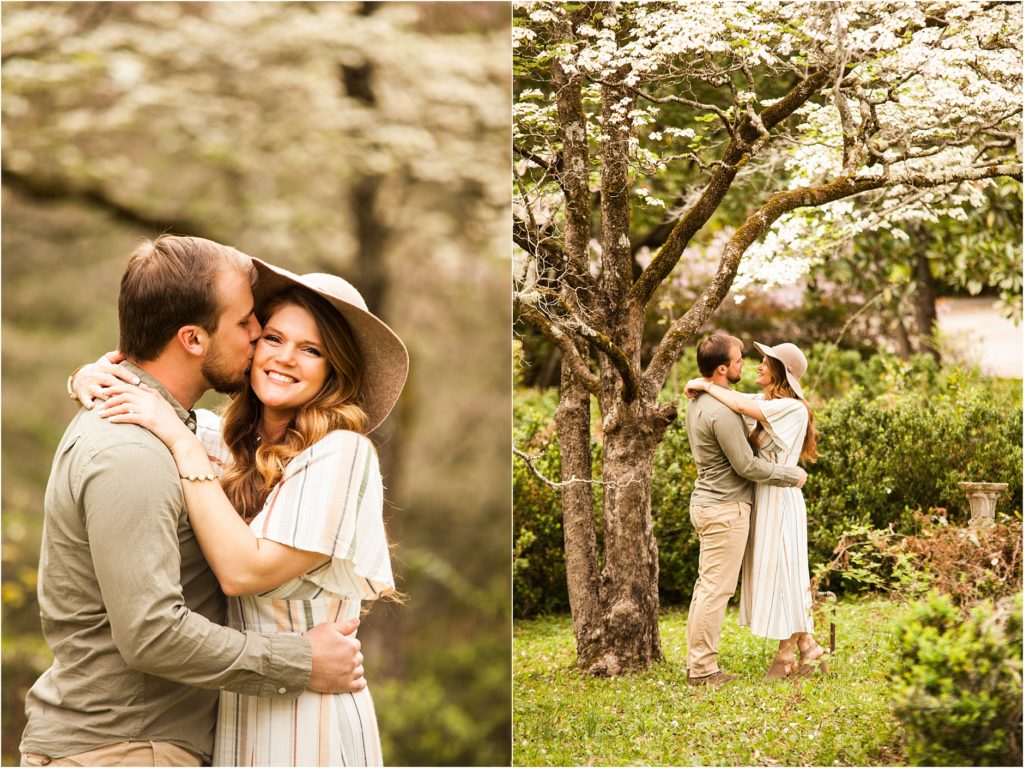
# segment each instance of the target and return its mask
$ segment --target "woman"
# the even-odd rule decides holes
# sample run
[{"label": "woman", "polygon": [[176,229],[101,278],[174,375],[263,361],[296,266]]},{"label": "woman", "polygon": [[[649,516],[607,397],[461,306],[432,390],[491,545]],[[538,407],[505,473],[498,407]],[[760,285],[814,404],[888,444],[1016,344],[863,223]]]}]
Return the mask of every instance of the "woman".
[{"label": "woman", "polygon": [[[759,483],[756,487],[748,542],[742,568],[740,623],[751,628],[752,633],[781,641],[766,678],[772,679],[827,670],[826,651],[813,638],[812,600],[807,554],[806,508],[801,490],[795,487],[777,487]],[[756,381],[764,393],[751,397],[720,386],[711,386],[704,378],[693,379],[686,384],[686,393],[706,392],[745,417],[753,428],[749,438],[758,455],[772,462],[794,467],[800,459],[812,462],[816,457],[817,434],[810,406],[805,399],[799,381],[808,366],[804,355],[794,344],[786,343],[773,347],[753,343],[764,356]]]},{"label": "woman", "polygon": [[[359,615],[362,602],[395,594],[382,516],[383,488],[376,453],[367,435],[385,419],[403,387],[409,363],[405,347],[391,329],[369,312],[357,290],[339,277],[320,274],[297,276],[254,260],[260,273],[258,317],[264,327],[255,347],[248,388],[230,402],[222,421],[210,412],[198,413],[199,435],[193,435],[166,401],[149,387],[113,386],[101,414],[114,422],[134,423],[150,429],[169,447],[178,468],[189,518],[207,560],[229,598],[229,625],[240,630],[297,633],[326,621],[344,621]],[[305,691],[297,700],[258,698],[222,691],[215,742],[215,765],[381,765],[382,761],[373,703],[367,688],[354,693],[333,695]],[[76,389],[84,393],[102,377],[94,369],[75,378]]]}]

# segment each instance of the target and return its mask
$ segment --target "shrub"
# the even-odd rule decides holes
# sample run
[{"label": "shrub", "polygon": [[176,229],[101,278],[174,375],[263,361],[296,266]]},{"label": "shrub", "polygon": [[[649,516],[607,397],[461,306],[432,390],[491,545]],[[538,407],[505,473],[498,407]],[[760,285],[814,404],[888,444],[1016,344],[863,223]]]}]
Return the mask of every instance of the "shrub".
[{"label": "shrub", "polygon": [[919,598],[930,589],[938,590],[962,607],[974,605],[984,599],[997,599],[1021,590],[1021,521],[1015,520],[968,528],[949,526],[944,517],[921,515],[920,531],[915,535],[901,535],[890,528],[883,530],[861,527],[848,532],[840,539],[831,562],[818,568],[817,578],[826,580],[834,587],[883,591],[895,597],[911,600]]},{"label": "shrub", "polygon": [[[515,510],[513,525],[513,609],[516,616],[527,616],[568,610],[560,492],[539,479],[525,461],[518,456],[513,459],[513,487]],[[544,392],[526,391],[517,394],[513,428],[513,445],[530,457],[534,469],[550,480],[558,482],[560,475],[560,461],[554,422],[557,392],[549,390]]]},{"label": "shrub", "polygon": [[895,638],[900,656],[893,674],[894,711],[904,724],[907,753],[912,765],[1021,765],[1021,693],[1022,618],[1020,593],[995,604],[984,602],[974,608],[966,619],[947,596],[934,593],[913,608],[907,620],[898,627]]},{"label": "shrub", "polygon": [[[1009,483],[1010,490],[999,502],[998,511],[1019,519],[1021,508],[1021,406],[1009,403],[994,384],[956,369],[933,371],[924,361],[910,371],[892,357],[858,367],[850,363],[853,370],[882,371],[876,395],[854,384],[845,396],[816,408],[816,422],[821,433],[818,462],[807,467],[810,475],[805,491],[808,513],[809,560],[812,565],[829,563],[838,541],[849,532],[892,529],[899,534],[920,534],[922,513],[935,512],[958,524],[969,519],[968,502],[956,483],[967,479]],[[559,491],[542,483],[520,457],[514,458],[514,576],[515,614],[519,617],[568,610]],[[685,430],[685,416],[669,426],[653,461],[652,512],[660,559],[660,593],[663,604],[686,603],[696,578],[699,543],[688,517],[689,498],[697,475]],[[547,479],[559,480],[558,448],[553,419],[558,396],[555,392],[517,391],[513,439],[517,449],[536,457],[532,463]],[[832,588],[872,586],[847,578]],[[600,444],[594,439],[595,477],[600,473]],[[595,520],[599,522],[600,486],[595,486]]]},{"label": "shrub", "polygon": [[956,483],[967,480],[1007,482],[1010,490],[1000,501],[998,509],[1019,518],[1021,509],[1021,406],[1008,406],[993,397],[991,389],[971,376],[955,371],[946,375],[943,388],[933,393],[894,389],[876,398],[855,387],[845,398],[828,403],[820,412],[819,462],[809,468],[810,477],[805,490],[808,514],[811,562],[825,562],[843,533],[861,527],[884,529],[891,525],[900,533],[916,532],[919,511],[937,510],[955,523],[966,523],[970,516],[968,501]]}]

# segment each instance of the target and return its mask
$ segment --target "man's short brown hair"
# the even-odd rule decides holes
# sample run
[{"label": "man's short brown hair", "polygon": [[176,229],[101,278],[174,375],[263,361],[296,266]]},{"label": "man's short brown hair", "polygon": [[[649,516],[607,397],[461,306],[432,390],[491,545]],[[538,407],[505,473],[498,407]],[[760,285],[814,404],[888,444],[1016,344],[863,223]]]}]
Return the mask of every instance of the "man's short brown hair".
[{"label": "man's short brown hair", "polygon": [[698,344],[696,354],[698,367],[702,376],[710,378],[714,373],[716,368],[720,365],[729,365],[731,350],[737,346],[742,353],[743,343],[739,338],[723,333],[714,333],[704,339]]},{"label": "man's short brown hair", "polygon": [[122,276],[118,303],[120,336],[119,350],[130,359],[145,362],[156,358],[181,327],[188,325],[198,325],[211,334],[216,331],[222,309],[216,292],[217,276],[226,269],[236,269],[249,276],[251,284],[256,277],[249,258],[235,249],[203,238],[182,236],[164,235],[153,241],[146,240],[134,251]]}]

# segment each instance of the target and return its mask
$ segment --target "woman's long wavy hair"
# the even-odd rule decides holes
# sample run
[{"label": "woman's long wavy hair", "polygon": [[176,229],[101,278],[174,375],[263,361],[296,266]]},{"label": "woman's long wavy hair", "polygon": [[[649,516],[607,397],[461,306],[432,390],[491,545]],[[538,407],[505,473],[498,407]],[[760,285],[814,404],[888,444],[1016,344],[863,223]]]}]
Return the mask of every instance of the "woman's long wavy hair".
[{"label": "woman's long wavy hair", "polygon": [[323,352],[328,365],[328,376],[319,392],[297,412],[280,441],[272,443],[261,443],[259,433],[263,405],[249,386],[232,400],[224,413],[223,436],[234,460],[223,475],[221,482],[227,496],[246,521],[250,521],[260,511],[273,487],[281,478],[289,462],[297,455],[332,431],[342,429],[366,434],[367,417],[363,407],[363,361],[348,324],[328,302],[313,292],[299,287],[291,287],[275,295],[256,313],[260,323],[265,324],[275,311],[285,306],[296,306],[309,312],[315,320],[323,342]]},{"label": "woman's long wavy hair", "polygon": [[[808,412],[808,424],[800,456],[801,460],[808,462],[814,462],[818,457],[817,448],[818,433],[816,429],[813,411],[806,399],[798,398],[788,380],[783,362],[771,357],[766,357],[771,381],[762,389],[766,400],[781,398],[788,398],[801,399]],[[761,433],[765,432],[763,424],[759,421],[750,435],[748,440],[755,449],[760,445]]]}]

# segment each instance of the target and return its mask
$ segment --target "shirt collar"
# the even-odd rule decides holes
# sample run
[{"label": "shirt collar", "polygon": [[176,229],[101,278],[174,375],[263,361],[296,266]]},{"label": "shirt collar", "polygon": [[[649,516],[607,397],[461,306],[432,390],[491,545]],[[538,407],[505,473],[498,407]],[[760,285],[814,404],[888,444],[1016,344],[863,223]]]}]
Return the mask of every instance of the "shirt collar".
[{"label": "shirt collar", "polygon": [[170,403],[178,415],[190,430],[195,434],[197,427],[195,411],[185,409],[170,393],[160,381],[133,363],[125,361],[119,364],[125,367],[140,378],[142,382],[158,391],[164,399]]}]

